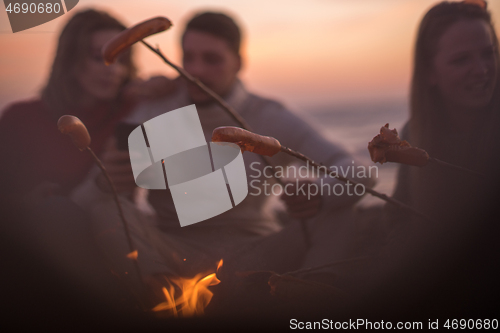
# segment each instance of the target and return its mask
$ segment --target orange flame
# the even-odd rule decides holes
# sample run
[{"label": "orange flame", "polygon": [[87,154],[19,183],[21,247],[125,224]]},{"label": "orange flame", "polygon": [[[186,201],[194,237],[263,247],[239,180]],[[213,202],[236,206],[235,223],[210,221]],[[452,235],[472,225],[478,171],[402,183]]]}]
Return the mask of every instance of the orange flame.
[{"label": "orange flame", "polygon": [[[163,311],[168,310],[172,311],[172,315],[176,317],[189,317],[203,314],[206,307],[211,301],[213,294],[208,288],[208,287],[219,284],[220,280],[217,278],[216,273],[212,273],[205,276],[203,273],[201,273],[192,278],[172,278],[166,281],[169,283],[168,288],[164,287],[162,288],[166,301],[159,304],[152,309],[152,311]],[[223,260],[218,261],[217,272],[222,265]]]},{"label": "orange flame", "polygon": [[136,250],[134,251],[133,251],[127,254],[126,257],[130,259],[136,260],[138,257],[138,251]]}]

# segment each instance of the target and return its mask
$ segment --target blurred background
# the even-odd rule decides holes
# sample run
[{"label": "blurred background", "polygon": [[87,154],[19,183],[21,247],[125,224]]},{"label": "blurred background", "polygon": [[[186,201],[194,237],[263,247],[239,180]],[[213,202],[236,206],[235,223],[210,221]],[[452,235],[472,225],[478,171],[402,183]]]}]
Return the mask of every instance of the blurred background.
[{"label": "blurred background", "polygon": [[[36,96],[44,85],[51,67],[58,35],[72,13],[90,7],[108,11],[129,26],[157,15],[167,16],[175,24],[169,31],[147,38],[151,44],[158,45],[172,61],[181,65],[180,38],[185,22],[195,12],[203,10],[220,10],[232,15],[242,27],[244,36],[243,45],[244,66],[241,77],[250,91],[279,100],[296,113],[304,117],[327,137],[341,143],[349,150],[369,163],[367,144],[386,122],[399,130],[408,118],[408,95],[411,72],[413,47],[418,24],[425,13],[437,0],[296,0],[292,1],[244,0],[171,0],[109,0],[105,1],[81,0],[69,14],[34,28],[13,34],[9,24],[4,4],[0,4],[0,115],[7,105],[15,101]],[[172,78],[176,76],[158,57],[140,45],[136,45],[135,55],[141,77],[162,74]],[[387,194],[392,194],[396,164],[386,164],[379,167],[379,181],[376,189]],[[488,6],[496,23],[500,18],[500,0],[489,0]],[[377,198],[365,197],[360,204],[369,205],[382,203]]]}]

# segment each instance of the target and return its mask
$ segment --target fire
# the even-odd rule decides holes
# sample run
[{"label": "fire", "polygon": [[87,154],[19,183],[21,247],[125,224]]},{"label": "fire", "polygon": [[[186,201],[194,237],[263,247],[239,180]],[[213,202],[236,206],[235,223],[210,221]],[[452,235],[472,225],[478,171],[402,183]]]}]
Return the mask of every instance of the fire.
[{"label": "fire", "polygon": [[126,255],[127,258],[136,260],[138,257],[138,251],[136,250],[134,251],[133,251]]},{"label": "fire", "polygon": [[[160,311],[171,310],[174,317],[189,317],[203,314],[206,307],[211,301],[213,293],[207,288],[221,283],[217,277],[215,272],[207,275],[203,273],[198,274],[192,278],[171,278],[167,281],[169,286],[162,288],[166,300],[153,308],[152,311]],[[223,260],[218,261],[217,270],[222,266]]]}]

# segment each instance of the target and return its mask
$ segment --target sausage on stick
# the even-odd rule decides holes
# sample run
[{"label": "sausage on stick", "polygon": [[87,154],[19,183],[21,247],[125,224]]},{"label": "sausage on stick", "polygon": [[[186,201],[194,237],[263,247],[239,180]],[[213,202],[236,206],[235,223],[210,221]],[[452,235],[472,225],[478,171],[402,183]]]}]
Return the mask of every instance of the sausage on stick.
[{"label": "sausage on stick", "polygon": [[[198,79],[193,76],[182,68],[173,63],[162,53],[158,47],[155,48],[142,39],[152,34],[168,29],[167,24],[161,29],[155,28],[157,23],[154,20],[163,18],[155,18],[141,23],[126,30],[116,36],[103,47],[103,55],[106,63],[111,63],[115,60],[119,53],[123,51],[134,43],[139,41],[156,54],[168,65],[174,69],[185,79],[189,82],[197,86],[219,104],[224,111],[240,126],[246,130],[251,131],[249,124],[246,121],[236,110],[217,94]],[[309,247],[310,239],[305,220],[301,220],[301,224],[307,246]],[[260,155],[267,165],[273,166],[269,159],[264,155]],[[279,184],[284,185],[280,178],[274,177]],[[169,20],[164,18],[166,20],[171,24]]]},{"label": "sausage on stick", "polygon": [[242,151],[249,151],[261,155],[270,156],[270,157],[281,151],[281,144],[277,139],[266,136],[262,136],[240,128],[234,127],[218,127],[213,131],[212,138],[212,142],[231,142],[236,144],[240,147]]},{"label": "sausage on stick", "polygon": [[[80,151],[87,150],[91,155],[98,167],[100,168],[108,182],[109,186],[111,187],[115,203],[116,203],[118,210],[124,229],[126,235],[130,253],[129,255],[133,253],[137,253],[132,241],[125,216],[117,194],[116,189],[104,166],[100,160],[89,146],[91,139],[86,127],[80,119],[71,115],[64,115],[59,118],[57,125],[60,132],[69,136],[75,145]],[[137,260],[133,260],[138,275],[142,283],[143,280],[142,275]]]},{"label": "sausage on stick", "polygon": [[91,144],[91,139],[86,127],[80,120],[79,118],[73,116],[67,115],[63,115],[58,121],[58,128],[61,133],[69,135],[76,147],[81,151],[85,150]]},{"label": "sausage on stick", "polygon": [[406,140],[401,140],[396,129],[389,129],[389,123],[382,127],[381,126],[380,133],[373,138],[368,144],[368,148],[372,161],[376,163],[394,162],[413,166],[424,167],[430,162],[434,163],[441,166],[454,169],[473,174],[480,177],[486,178],[486,176],[477,172],[460,166],[445,162],[429,156],[425,150],[416,147],[412,147]]},{"label": "sausage on stick", "polygon": [[[212,142],[231,142],[237,144],[243,151],[247,150],[259,154],[271,154],[266,156],[272,156],[280,151],[309,163],[312,166],[324,171],[324,166],[318,163],[301,153],[281,145],[277,139],[263,136],[235,127],[219,127],[214,130],[212,136]],[[384,194],[378,192],[370,188],[365,188],[366,192],[383,200],[407,210],[423,218],[428,221],[432,221],[430,218],[417,210],[403,203]],[[327,173],[332,177],[335,177],[341,181],[352,184],[355,186],[359,183],[342,176],[335,172],[332,171]]]},{"label": "sausage on stick", "polygon": [[393,162],[422,167],[426,165],[429,160],[429,156],[426,151],[419,148],[413,147],[405,140],[401,140],[396,129],[389,129],[389,124],[387,124],[381,128],[379,134],[374,137],[372,141],[369,141],[368,148],[372,161],[381,163],[382,164],[386,162]]},{"label": "sausage on stick", "polygon": [[134,44],[149,36],[166,30],[170,28],[173,24],[166,17],[156,17],[142,22],[132,27],[125,30],[105,44],[102,50],[102,54],[106,64],[108,65],[113,63],[120,53],[127,49]]}]

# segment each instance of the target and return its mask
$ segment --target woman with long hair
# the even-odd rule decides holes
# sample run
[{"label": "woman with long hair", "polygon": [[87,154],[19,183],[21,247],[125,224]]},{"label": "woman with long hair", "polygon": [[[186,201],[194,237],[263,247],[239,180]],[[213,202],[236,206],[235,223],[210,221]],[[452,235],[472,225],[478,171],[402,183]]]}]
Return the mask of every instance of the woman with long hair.
[{"label": "woman with long hair", "polygon": [[[93,161],[90,155],[77,149],[68,137],[58,132],[57,121],[63,115],[68,114],[78,116],[88,128],[92,141],[90,146],[97,154],[101,154],[114,134],[117,123],[133,109],[139,97],[151,97],[134,80],[136,71],[131,52],[124,53],[115,64],[106,66],[101,55],[103,45],[126,28],[122,23],[105,12],[89,9],[75,14],[67,23],[60,35],[55,57],[49,77],[40,97],[16,103],[7,108],[0,119],[0,204],[2,245],[6,246],[12,268],[4,271],[14,275],[7,284],[12,287],[15,304],[26,302],[34,294],[48,302],[43,307],[48,313],[52,307],[61,312],[61,304],[65,304],[65,310],[73,312],[66,304],[84,304],[90,306],[72,310],[77,313],[83,310],[90,311],[110,303],[114,305],[127,290],[115,290],[116,281],[110,275],[108,266],[104,264],[93,240],[85,213],[68,198],[68,194],[86,177],[93,166]],[[152,81],[148,81],[142,86],[160,94],[168,92],[168,81],[165,77]]]},{"label": "woman with long hair", "polygon": [[454,223],[473,220],[480,206],[491,200],[489,193],[498,178],[496,170],[500,142],[498,132],[500,113],[500,61],[497,38],[490,14],[486,9],[486,2],[469,0],[460,2],[442,2],[430,9],[423,19],[419,28],[416,42],[410,104],[410,120],[400,135],[413,145],[426,150],[432,157],[470,169],[484,175],[483,177],[470,173],[446,169],[438,165],[429,165],[423,168],[400,166],[397,185],[394,197],[408,203],[443,224],[447,221]]},{"label": "woman with long hair", "polygon": [[2,185],[0,198],[3,206],[13,209],[30,193],[37,189],[43,192],[49,191],[57,186],[62,194],[66,194],[84,178],[93,163],[89,155],[81,153],[63,136],[57,131],[57,120],[61,115],[70,114],[78,117],[86,124],[92,139],[91,147],[98,153],[102,151],[105,141],[112,136],[116,123],[127,114],[134,104],[133,100],[127,99],[123,88],[135,77],[135,67],[130,52],[124,55],[118,63],[106,67],[101,56],[101,47],[112,37],[125,29],[124,25],[106,13],[94,10],[88,10],[78,13],[71,18],[60,35],[55,57],[48,81],[39,98],[16,103],[6,109],[0,121],[0,153],[2,160],[0,167],[0,176]]},{"label": "woman with long hair", "polygon": [[407,203],[431,218],[432,222],[410,216],[387,205],[388,216],[394,228],[385,264],[377,268],[384,286],[374,299],[384,299],[384,305],[399,312],[414,311],[453,315],[466,314],[473,317],[471,311],[478,311],[485,316],[497,309],[490,301],[499,302],[492,287],[497,286],[492,269],[498,263],[498,223],[490,214],[498,215],[495,208],[498,197],[500,150],[500,77],[498,41],[486,1],[468,0],[459,2],[440,1],[425,14],[418,30],[415,49],[410,101],[410,119],[400,135],[412,145],[426,150],[431,157],[469,169],[475,172],[465,172],[430,163],[423,168],[400,165],[394,198]]}]

